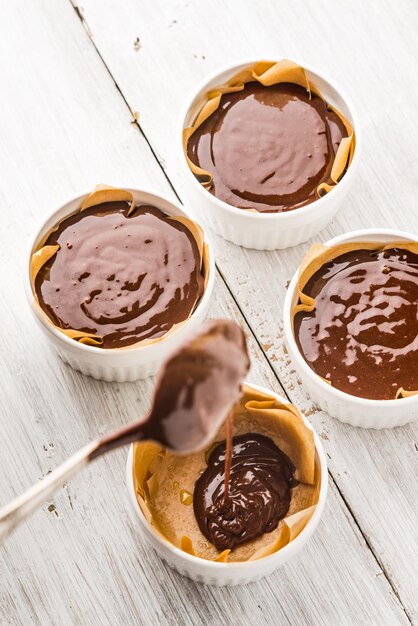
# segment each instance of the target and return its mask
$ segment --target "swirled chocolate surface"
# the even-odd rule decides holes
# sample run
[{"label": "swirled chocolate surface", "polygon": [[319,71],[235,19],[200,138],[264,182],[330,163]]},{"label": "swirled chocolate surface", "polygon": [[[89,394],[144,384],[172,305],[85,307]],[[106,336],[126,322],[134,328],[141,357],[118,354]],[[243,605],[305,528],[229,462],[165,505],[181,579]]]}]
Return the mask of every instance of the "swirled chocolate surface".
[{"label": "swirled chocolate surface", "polygon": [[223,95],[218,109],[193,133],[188,142],[187,150],[190,161],[214,175],[210,192],[223,201],[238,208],[253,209],[262,212],[280,212],[298,208],[315,201],[318,197],[316,189],[321,182],[332,184],[330,175],[337,150],[342,138],[347,136],[347,131],[340,117],[333,111],[328,109],[325,101],[312,93],[311,100],[306,89],[294,84],[284,83],[268,87],[255,83],[248,83],[242,91]]},{"label": "swirled chocolate surface", "polygon": [[233,406],[239,399],[242,393],[242,384],[250,366],[244,332],[238,324],[230,320],[206,321],[194,335],[173,354],[163,366],[155,390],[152,411],[145,430],[146,436],[157,441],[174,450],[184,452],[202,448],[215,434]]},{"label": "swirled chocolate surface", "polygon": [[288,457],[280,450],[270,438],[260,434],[248,433],[233,438],[228,498],[225,498],[225,459],[226,447],[225,442],[218,445],[210,455],[206,469],[196,482],[193,500],[195,516],[201,531],[218,550],[231,549],[273,530],[288,511],[291,498],[291,485],[295,468]]},{"label": "swirled chocolate surface", "polygon": [[308,282],[303,291],[316,300],[316,308],[310,313],[298,312],[295,317],[295,337],[300,350],[306,361],[315,372],[340,390],[359,397],[384,400],[394,399],[398,389],[418,390],[418,255],[404,249],[389,249],[377,252],[358,250],[347,252],[321,267]]},{"label": "swirled chocolate surface", "polygon": [[187,319],[204,292],[204,278],[201,270],[198,246],[193,236],[184,224],[170,219],[160,210],[151,206],[139,206],[128,216],[129,205],[125,202],[109,202],[78,212],[62,221],[55,232],[51,233],[45,244],[61,246],[56,254],[45,264],[36,277],[35,290],[41,307],[57,327],[95,334],[103,338],[102,348],[124,347],[145,339],[157,338],[171,329],[173,325]]}]

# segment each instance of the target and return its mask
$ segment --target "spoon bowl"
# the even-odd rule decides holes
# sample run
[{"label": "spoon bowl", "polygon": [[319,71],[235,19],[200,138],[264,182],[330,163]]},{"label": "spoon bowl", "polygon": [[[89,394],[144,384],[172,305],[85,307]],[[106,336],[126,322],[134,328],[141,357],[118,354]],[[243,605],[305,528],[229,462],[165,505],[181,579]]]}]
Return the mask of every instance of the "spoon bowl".
[{"label": "spoon bowl", "polygon": [[250,365],[243,329],[234,322],[228,320],[206,321],[198,332],[194,333],[162,366],[155,388],[152,406],[147,416],[105,437],[87,445],[41,481],[0,510],[0,542],[7,537],[14,528],[66,481],[96,458],[112,450],[131,443],[151,439],[179,454],[194,452],[205,447],[215,434],[240,396],[242,384]]}]

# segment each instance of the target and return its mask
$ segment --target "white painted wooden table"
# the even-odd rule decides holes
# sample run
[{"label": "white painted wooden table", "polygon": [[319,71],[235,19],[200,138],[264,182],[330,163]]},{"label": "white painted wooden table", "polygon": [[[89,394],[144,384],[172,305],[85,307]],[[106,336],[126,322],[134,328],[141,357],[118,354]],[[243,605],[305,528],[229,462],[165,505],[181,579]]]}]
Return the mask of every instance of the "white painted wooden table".
[{"label": "white painted wooden table", "polygon": [[[153,381],[130,384],[106,384],[83,377],[60,362],[36,328],[25,303],[22,286],[23,257],[28,236],[44,213],[66,196],[99,182],[142,185],[177,195],[187,204],[178,175],[173,143],[178,112],[188,91],[218,65],[247,56],[274,57],[285,55],[313,64],[341,80],[363,119],[365,154],[356,186],[336,220],[318,238],[323,241],[344,231],[363,227],[400,225],[418,233],[418,89],[416,81],[418,50],[418,5],[416,0],[353,0],[349,2],[294,0],[181,1],[167,0],[82,0],[79,7],[67,0],[0,0],[0,216],[0,303],[2,326],[0,364],[0,503],[8,501],[92,438],[137,417],[147,408]],[[286,251],[266,253],[241,249],[215,237],[219,273],[211,315],[235,317],[247,328],[253,362],[251,380],[285,393],[307,414],[323,439],[330,466],[330,490],[327,509],[318,532],[300,556],[268,579],[243,588],[219,589],[198,585],[174,573],[149,550],[130,517],[124,483],[125,451],[103,459],[63,488],[0,549],[0,624],[114,624],[287,624],[298,625],[375,624],[418,624],[418,432],[416,424],[391,431],[364,431],[345,426],[310,405],[282,348],[281,310],[286,284],[310,243]],[[138,124],[132,122],[134,111],[139,113]]]}]

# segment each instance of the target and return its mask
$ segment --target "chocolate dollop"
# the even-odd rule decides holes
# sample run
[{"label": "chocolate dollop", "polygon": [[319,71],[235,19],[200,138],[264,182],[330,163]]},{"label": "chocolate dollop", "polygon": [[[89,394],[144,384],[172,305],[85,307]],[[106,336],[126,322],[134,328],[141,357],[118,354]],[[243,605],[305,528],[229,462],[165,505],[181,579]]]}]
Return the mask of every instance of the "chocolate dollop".
[{"label": "chocolate dollop", "polygon": [[137,206],[128,216],[129,204],[125,202],[108,202],[76,213],[62,221],[46,240],[45,245],[59,245],[59,251],[40,269],[35,282],[35,289],[39,304],[56,326],[65,329],[74,329],[102,337],[101,348],[118,348],[128,346],[145,339],[154,339],[168,332],[174,325],[187,319],[203,294],[204,283],[198,246],[192,234],[184,224],[171,219],[159,209],[147,205]]},{"label": "chocolate dollop", "polygon": [[195,516],[201,531],[218,550],[232,549],[275,529],[280,521],[288,512],[291,498],[291,486],[295,469],[291,461],[275,444],[270,438],[260,434],[248,433],[233,438],[228,498],[225,498],[225,466],[226,446],[225,442],[218,445],[209,456],[207,468],[196,482],[193,500]]},{"label": "chocolate dollop", "polygon": [[331,172],[337,150],[342,139],[348,135],[342,119],[318,96],[295,84],[283,83],[267,87],[255,82],[246,84],[242,91],[223,95],[219,107],[191,136],[187,145],[188,156],[193,163],[211,173],[214,179],[209,191],[223,201],[238,208],[253,209],[262,212],[280,212],[298,208],[313,202],[318,198],[317,187],[323,182],[332,184]]},{"label": "chocolate dollop", "polygon": [[406,250],[393,248],[377,252],[361,249],[342,254],[320,268],[304,287],[303,292],[316,300],[314,311],[297,313],[294,321],[295,337],[302,355],[313,370],[340,390],[359,397],[382,400],[394,399],[399,388],[418,390],[418,255]]},{"label": "chocolate dollop", "polygon": [[173,450],[184,453],[201,449],[215,434],[242,393],[242,384],[250,365],[244,332],[238,324],[229,320],[206,321],[194,335],[190,336],[187,342],[166,361],[161,370],[155,389],[152,410],[147,424],[143,429],[145,438],[154,439]]}]

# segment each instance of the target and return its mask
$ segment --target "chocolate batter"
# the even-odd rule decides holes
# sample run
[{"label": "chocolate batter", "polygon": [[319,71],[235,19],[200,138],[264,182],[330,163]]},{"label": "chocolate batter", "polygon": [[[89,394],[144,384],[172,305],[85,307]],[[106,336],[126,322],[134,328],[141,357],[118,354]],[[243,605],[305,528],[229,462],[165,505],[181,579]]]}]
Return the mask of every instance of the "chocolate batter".
[{"label": "chocolate batter", "polygon": [[244,332],[238,324],[230,320],[206,321],[197,334],[165,363],[156,386],[152,411],[145,432],[146,438],[155,439],[171,449],[182,452],[199,449],[215,434],[242,393],[241,386],[250,366]]},{"label": "chocolate batter", "polygon": [[252,208],[262,212],[279,212],[291,210],[311,203],[319,197],[316,190],[320,183],[334,184],[330,178],[332,166],[341,139],[347,136],[347,131],[340,117],[328,108],[325,101],[312,93],[311,100],[305,88],[294,84],[286,83],[266,87],[258,83],[248,83],[243,91],[223,95],[219,107],[193,134],[188,141],[187,150],[190,161],[213,174],[213,183],[210,190],[216,197],[233,206],[247,209]]},{"label": "chocolate batter", "polygon": [[173,325],[187,319],[204,292],[204,279],[200,266],[200,256],[196,241],[185,225],[169,219],[161,210],[151,206],[137,206],[128,218],[129,203],[123,202],[109,202],[79,212],[63,220],[56,231],[50,234],[45,245],[60,245],[58,252],[45,264],[36,277],[35,288],[40,305],[55,325],[98,335],[103,339],[102,348],[118,348],[128,346],[145,339],[157,338],[171,329]]},{"label": "chocolate batter", "polygon": [[242,393],[241,387],[250,365],[244,332],[239,325],[230,320],[214,320],[203,323],[197,332],[191,334],[186,342],[168,358],[161,368],[155,387],[152,407],[146,419],[132,424],[102,439],[99,447],[90,458],[94,458],[106,451],[128,443],[151,439],[176,452],[183,454],[194,452],[202,448],[211,440]]},{"label": "chocolate batter", "polygon": [[232,549],[275,529],[280,521],[288,512],[291,496],[290,489],[295,468],[288,457],[278,448],[270,438],[260,434],[248,433],[233,438],[232,459],[230,473],[228,498],[225,500],[225,442],[218,445],[209,456],[207,468],[196,482],[193,501],[195,515],[201,531],[218,550]]},{"label": "chocolate batter", "polygon": [[359,250],[347,252],[321,267],[308,282],[303,291],[316,300],[316,308],[310,313],[298,312],[295,317],[295,337],[302,355],[313,370],[340,390],[359,397],[383,400],[394,399],[397,391],[401,387],[410,391],[418,389],[418,255],[402,249],[392,249],[378,252]]}]

